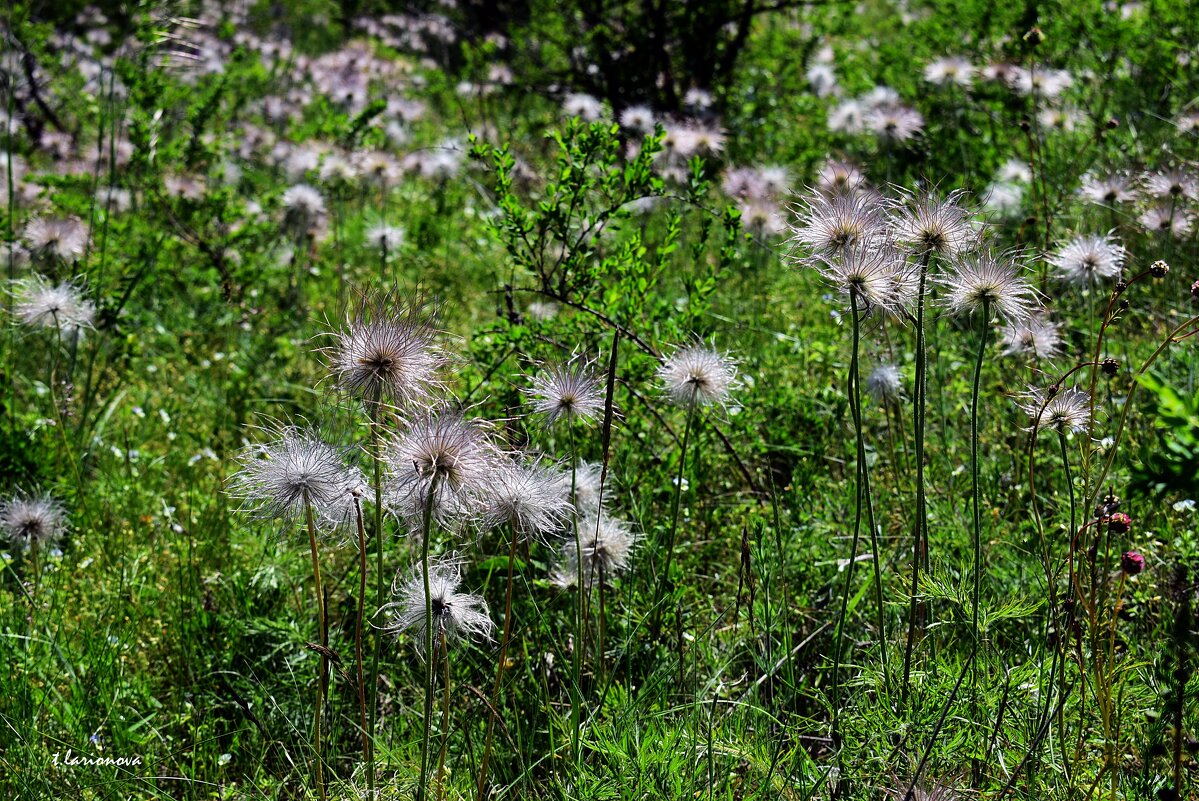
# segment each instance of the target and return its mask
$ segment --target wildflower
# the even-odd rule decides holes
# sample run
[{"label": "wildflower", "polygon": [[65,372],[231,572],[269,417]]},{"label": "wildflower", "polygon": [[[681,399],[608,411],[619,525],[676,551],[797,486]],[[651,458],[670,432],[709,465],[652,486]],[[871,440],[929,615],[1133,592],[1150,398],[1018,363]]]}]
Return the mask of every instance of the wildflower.
[{"label": "wildflower", "polygon": [[937,85],[956,85],[967,89],[972,85],[975,68],[966,60],[960,57],[946,57],[934,60],[927,65],[924,70],[924,80]]},{"label": "wildflower", "polygon": [[490,441],[480,423],[466,420],[459,413],[433,411],[413,423],[388,446],[384,459],[389,469],[387,492],[389,507],[416,531],[425,523],[426,508],[441,523],[446,524],[452,519],[462,522],[477,509],[484,494],[491,489],[498,462],[499,452]]},{"label": "wildflower", "polygon": [[866,129],[865,118],[868,111],[859,100],[845,100],[833,108],[828,112],[827,124],[830,131],[852,134],[859,133]]},{"label": "wildflower", "polygon": [[792,237],[790,241],[806,248],[811,255],[831,255],[859,246],[867,245],[884,232],[885,218],[879,205],[869,195],[859,192],[839,192],[830,196],[817,193],[813,193],[803,200],[804,206],[795,209],[796,223],[791,227]]},{"label": "wildflower", "polygon": [[324,216],[326,210],[324,200],[320,193],[310,185],[304,184],[298,184],[291,187],[284,192],[281,199],[282,204],[286,212],[288,224],[297,229],[307,231]]},{"label": "wildflower", "polygon": [[805,77],[814,95],[821,98],[827,97],[835,93],[838,87],[836,75],[831,65],[824,63],[818,63],[811,66],[806,72]]},{"label": "wildflower", "polygon": [[643,134],[651,133],[654,129],[655,121],[652,110],[646,106],[638,105],[628,107],[621,112],[619,120],[621,126],[632,131]]},{"label": "wildflower", "polygon": [[866,391],[875,401],[881,405],[891,404],[901,400],[903,396],[900,371],[897,365],[880,365],[871,372],[865,382]]},{"label": "wildflower", "polygon": [[17,317],[22,323],[33,327],[56,328],[62,331],[77,332],[82,329],[93,327],[96,310],[94,304],[83,296],[81,288],[76,283],[67,282],[52,284],[41,275],[35,275],[18,283],[17,297],[14,310]]},{"label": "wildflower", "polygon": [[59,541],[66,530],[66,513],[59,501],[47,494],[35,496],[17,494],[0,504],[0,529],[15,546],[25,549],[32,547],[41,548]]},{"label": "wildflower", "polygon": [[353,495],[364,483],[357,469],[345,464],[345,451],[326,442],[312,429],[288,426],[280,428],[270,443],[247,446],[236,458],[242,468],[230,478],[231,492],[242,498],[246,505],[241,509],[259,519],[281,519],[290,523],[302,519],[309,507],[325,522],[335,527],[348,520],[353,508]]},{"label": "wildflower", "polygon": [[366,242],[375,249],[385,253],[394,253],[403,243],[405,236],[405,231],[402,227],[388,225],[383,222],[373,226],[366,231]]},{"label": "wildflower", "polygon": [[1122,512],[1116,512],[1110,516],[1108,522],[1109,530],[1113,533],[1119,535],[1127,534],[1131,530],[1132,524],[1132,520],[1130,516]]},{"label": "wildflower", "polygon": [[601,383],[592,371],[590,362],[572,361],[568,363],[548,366],[533,377],[530,393],[534,411],[544,416],[547,425],[552,426],[561,419],[570,425],[576,421],[587,423],[599,417],[606,405]]},{"label": "wildflower", "polygon": [[598,580],[605,584],[616,574],[626,569],[636,538],[629,524],[600,512],[586,515],[578,523],[578,542],[568,539],[560,549],[560,563],[555,573],[554,582],[563,587],[579,585],[589,588]]},{"label": "wildflower", "polygon": [[1145,559],[1138,551],[1127,551],[1121,555],[1121,569],[1124,574],[1130,576],[1135,576],[1143,572],[1145,565]]},{"label": "wildflower", "polygon": [[[581,514],[593,514],[601,509],[601,502],[607,488],[601,484],[602,475],[602,465],[595,463],[579,461],[576,465],[573,477],[574,487],[574,505]],[[558,480],[565,494],[569,496],[571,489],[572,475],[570,471],[564,470],[558,474]]]},{"label": "wildflower", "polygon": [[1163,260],[1155,260],[1150,266],[1147,271],[1149,275],[1155,278],[1164,278],[1169,272],[1170,268],[1168,263]]},{"label": "wildflower", "polygon": [[848,297],[861,308],[878,307],[888,311],[895,309],[901,299],[897,289],[903,285],[900,275],[909,272],[907,262],[895,249],[888,246],[875,248],[857,245],[844,251],[834,258],[821,258],[819,273],[836,288],[838,292]]},{"label": "wildflower", "polygon": [[1183,169],[1175,168],[1148,175],[1143,178],[1143,186],[1149,197],[1162,200],[1183,199],[1196,200],[1199,196],[1199,183],[1194,175]]},{"label": "wildflower", "polygon": [[1035,312],[1026,319],[1010,322],[1004,327],[1000,335],[1000,339],[1005,355],[1020,354],[1031,354],[1034,358],[1045,359],[1056,357],[1060,353],[1062,344],[1059,325],[1047,319],[1042,312]]},{"label": "wildflower", "polygon": [[1020,211],[1023,201],[1024,190],[1019,184],[998,182],[990,185],[982,199],[983,207],[988,211],[1000,217],[1013,217]]},{"label": "wildflower", "polygon": [[1071,240],[1047,260],[1055,267],[1060,278],[1070,283],[1083,286],[1092,284],[1102,279],[1113,278],[1120,274],[1126,253],[1122,246],[1111,239],[1109,235],[1082,235]]},{"label": "wildflower", "polygon": [[699,344],[678,348],[658,369],[657,374],[664,385],[666,393],[676,404],[690,408],[723,403],[727,401],[731,391],[739,386],[735,362],[726,355]]},{"label": "wildflower", "polygon": [[978,236],[970,224],[970,213],[960,204],[961,192],[953,192],[941,201],[928,192],[905,197],[893,213],[893,224],[897,240],[918,255],[933,254],[949,257],[958,255],[977,246]]},{"label": "wildflower", "polygon": [[570,117],[576,117],[586,122],[596,122],[603,116],[603,107],[601,101],[588,94],[582,93],[571,93],[565,97],[562,108],[565,114]]},{"label": "wildflower", "polygon": [[864,126],[884,142],[893,143],[903,143],[909,141],[924,129],[924,118],[918,111],[906,106],[896,104],[881,106],[867,113],[864,119]]},{"label": "wildflower", "polygon": [[1029,183],[1032,178],[1030,167],[1026,162],[1016,159],[1008,159],[1001,167],[997,174],[998,181],[1006,183]]},{"label": "wildflower", "polygon": [[1053,100],[1073,84],[1073,78],[1069,72],[1062,70],[1035,67],[1031,69],[1015,68],[1012,72],[1012,86],[1019,93],[1025,95],[1035,95],[1042,99]]},{"label": "wildflower", "polygon": [[1128,179],[1120,175],[1110,175],[1102,177],[1088,175],[1084,180],[1079,192],[1081,196],[1093,203],[1111,205],[1117,203],[1128,203],[1136,198]]},{"label": "wildflower", "polygon": [[481,639],[490,642],[494,628],[486,602],[482,597],[458,591],[462,580],[460,559],[453,555],[430,563],[428,567],[429,593],[426,597],[423,569],[419,564],[402,580],[398,574],[393,587],[393,595],[396,599],[382,608],[393,613],[383,630],[396,636],[405,631],[412,631],[418,651],[423,653],[428,641],[427,618],[427,602],[431,599],[433,633],[435,643],[443,636],[447,644],[462,639]]},{"label": "wildflower", "polygon": [[44,258],[54,256],[66,262],[71,262],[82,256],[87,243],[88,234],[87,228],[82,221],[74,217],[62,218],[36,217],[27,224],[24,231],[24,238],[32,255]]},{"label": "wildflower", "polygon": [[527,464],[506,464],[496,470],[496,475],[483,500],[482,516],[485,528],[493,528],[504,524],[511,526],[513,533],[523,539],[545,539],[564,530],[572,510],[568,494],[569,486],[563,491],[560,472],[546,467],[535,461]]},{"label": "wildflower", "polygon": [[743,226],[747,231],[764,236],[778,236],[788,231],[787,221],[772,202],[755,199],[742,201],[739,205],[739,209]]},{"label": "wildflower", "polygon": [[1193,223],[1193,216],[1189,209],[1177,207],[1170,203],[1161,203],[1150,206],[1139,216],[1138,221],[1143,228],[1149,233],[1158,232],[1179,238],[1184,237],[1189,234]]},{"label": "wildflower", "polygon": [[1024,395],[1024,401],[1020,406],[1034,423],[1030,430],[1052,429],[1062,433],[1076,433],[1085,429],[1089,423],[1089,413],[1090,397],[1087,392],[1072,388],[1061,391],[1034,389]]},{"label": "wildflower", "polygon": [[983,252],[974,257],[958,263],[950,274],[940,281],[949,289],[945,304],[952,314],[969,314],[983,308],[989,308],[1010,323],[1027,318],[1032,314],[1035,293],[1028,281],[1021,276],[1015,263],[1010,257],[998,257],[988,252]]},{"label": "wildflower", "polygon": [[835,160],[830,160],[822,164],[817,174],[817,189],[827,194],[832,194],[842,192],[854,192],[865,185],[866,181],[864,176],[859,168],[849,163]]},{"label": "wildflower", "polygon": [[420,404],[441,384],[439,373],[447,359],[436,341],[436,331],[425,318],[424,311],[416,302],[399,305],[392,292],[373,295],[364,295],[343,328],[333,333],[336,342],[326,350],[337,385],[353,396],[377,401],[388,399],[400,405],[409,407]]}]

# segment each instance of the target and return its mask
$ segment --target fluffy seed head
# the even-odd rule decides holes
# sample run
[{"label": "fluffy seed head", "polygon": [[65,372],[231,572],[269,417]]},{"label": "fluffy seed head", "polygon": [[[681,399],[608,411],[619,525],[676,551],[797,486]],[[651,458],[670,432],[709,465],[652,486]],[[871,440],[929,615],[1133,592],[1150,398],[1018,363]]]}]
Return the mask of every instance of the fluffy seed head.
[{"label": "fluffy seed head", "polygon": [[388,254],[394,253],[404,242],[405,230],[401,227],[380,223],[369,228],[366,233],[366,240],[372,248]]},{"label": "fluffy seed head", "polygon": [[885,220],[880,203],[867,193],[856,191],[842,191],[829,195],[812,192],[795,208],[796,222],[791,228],[792,237],[789,241],[805,252],[807,256],[830,256],[852,248],[868,245],[883,233]]},{"label": "fluffy seed head", "polygon": [[1060,354],[1062,345],[1059,324],[1050,321],[1043,312],[1036,312],[1026,319],[1008,323],[1001,332],[1000,339],[1004,355],[1027,354],[1036,359],[1052,359]]},{"label": "fluffy seed head", "polygon": [[839,293],[848,297],[856,304],[859,310],[876,307],[886,311],[895,311],[906,299],[906,287],[905,274],[912,272],[903,256],[891,246],[871,247],[863,245],[845,250],[831,258],[821,258],[819,272]]},{"label": "fluffy seed head", "polygon": [[364,482],[358,470],[346,464],[344,450],[327,443],[313,429],[287,426],[276,431],[274,439],[267,443],[248,446],[236,457],[241,469],[230,477],[230,492],[245,502],[241,510],[259,519],[281,519],[287,522],[294,522],[304,517],[309,505],[324,525],[335,528],[349,520],[353,510],[354,493],[361,491]]},{"label": "fluffy seed head", "polygon": [[1125,256],[1125,249],[1107,235],[1081,235],[1069,241],[1047,260],[1055,267],[1059,277],[1066,282],[1081,286],[1088,286],[1101,280],[1116,277],[1120,274]]},{"label": "fluffy seed head", "polygon": [[563,531],[567,525],[572,509],[569,499],[569,478],[564,489],[560,472],[535,461],[527,464],[507,463],[498,468],[489,490],[483,498],[481,514],[485,529],[507,524],[511,526],[514,533],[520,538],[544,540]]},{"label": "fluffy seed head", "polygon": [[96,309],[93,303],[85,298],[81,286],[68,282],[53,284],[40,275],[35,275],[18,283],[16,293],[15,314],[22,323],[31,327],[58,328],[64,331],[75,331],[93,327]]},{"label": "fluffy seed head", "polygon": [[[560,563],[554,577],[554,582],[564,587],[578,585],[590,588],[597,580],[606,583],[615,575],[626,569],[636,538],[630,526],[626,523],[602,513],[584,516],[578,523],[578,544],[570,536],[562,546],[560,552]],[[578,561],[581,549],[582,562]]]},{"label": "fluffy seed head", "polygon": [[876,402],[882,405],[894,403],[902,399],[902,377],[897,365],[880,365],[871,372],[865,382],[866,391]]},{"label": "fluffy seed head", "polygon": [[699,344],[679,348],[658,368],[657,375],[662,382],[667,395],[677,404],[688,408],[726,403],[733,389],[738,387],[736,363],[728,356]]},{"label": "fluffy seed head", "polygon": [[426,401],[441,384],[439,374],[447,359],[436,338],[437,332],[429,322],[427,313],[420,305],[401,302],[393,292],[376,295],[364,295],[344,326],[333,334],[336,342],[325,350],[337,385],[352,396],[370,400],[388,400],[403,407],[414,407]]},{"label": "fluffy seed head", "polygon": [[387,447],[384,458],[388,468],[387,501],[392,511],[407,522],[412,530],[419,531],[424,522],[425,508],[429,507],[435,519],[444,525],[453,522],[462,523],[477,513],[481,500],[491,488],[499,462],[499,452],[489,439],[480,423],[466,420],[459,413],[433,411],[415,421]]},{"label": "fluffy seed head", "polygon": [[431,599],[433,632],[435,648],[443,634],[447,644],[463,639],[491,640],[494,628],[486,602],[482,597],[458,591],[461,584],[461,561],[455,554],[431,562],[429,566],[429,593],[426,597],[422,565],[417,564],[405,575],[398,575],[392,589],[394,600],[382,608],[392,613],[384,630],[396,636],[404,632],[411,632],[419,652],[423,654],[427,646],[428,634],[426,627],[426,598]]},{"label": "fluffy seed head", "polygon": [[925,123],[923,116],[916,110],[900,104],[887,104],[868,111],[864,118],[864,125],[884,142],[903,143],[912,139],[923,130]]},{"label": "fluffy seed head", "polygon": [[567,363],[547,365],[532,378],[532,386],[529,393],[534,411],[543,416],[547,425],[552,426],[560,420],[570,424],[576,421],[587,423],[599,417],[604,410],[605,398],[602,384],[591,368],[591,362],[573,359]]},{"label": "fluffy seed head", "polygon": [[1053,388],[1047,389],[1033,388],[1023,396],[1021,406],[1032,422],[1029,430],[1051,430],[1064,433],[1077,433],[1086,429],[1089,423],[1089,411],[1090,397],[1087,392],[1073,388],[1053,392]]},{"label": "fluffy seed head", "polygon": [[1090,176],[1086,177],[1079,191],[1082,197],[1096,204],[1112,205],[1118,203],[1127,203],[1135,199],[1135,194],[1128,179],[1120,175],[1110,175],[1105,177]]},{"label": "fluffy seed head", "polygon": [[893,208],[892,223],[897,241],[917,255],[934,254],[945,257],[951,257],[976,248],[978,244],[978,234],[971,225],[971,216],[969,211],[961,205],[961,192],[955,192],[940,200],[930,193],[925,192],[915,195],[905,195]]},{"label": "fluffy seed head", "polygon": [[40,548],[57,542],[66,531],[66,512],[56,499],[47,494],[33,496],[20,493],[0,503],[0,529],[14,546],[24,549],[35,545]]},{"label": "fluffy seed head", "polygon": [[24,238],[32,254],[43,258],[55,256],[66,262],[74,261],[82,255],[86,246],[88,234],[87,228],[82,221],[74,217],[64,218],[48,218],[38,217],[28,223],[24,231]]},{"label": "fluffy seed head", "polygon": [[972,257],[959,261],[951,272],[940,280],[949,289],[944,303],[952,314],[971,314],[985,308],[1011,323],[1028,318],[1033,311],[1036,294],[1031,285],[1021,274],[1014,258],[1010,255],[1000,256],[984,251]]}]

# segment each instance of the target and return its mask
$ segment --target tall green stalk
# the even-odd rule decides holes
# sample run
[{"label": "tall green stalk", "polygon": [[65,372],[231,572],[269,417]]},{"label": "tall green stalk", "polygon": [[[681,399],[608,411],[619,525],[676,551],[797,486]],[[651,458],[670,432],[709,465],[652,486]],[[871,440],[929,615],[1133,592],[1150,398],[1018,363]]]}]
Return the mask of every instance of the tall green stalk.
[{"label": "tall green stalk", "polygon": [[484,801],[490,756],[493,742],[494,730],[497,719],[502,680],[506,666],[508,646],[511,632],[514,571],[517,537],[514,530],[510,530],[510,544],[508,558],[505,600],[504,626],[501,641],[501,645],[492,695],[483,755],[478,780],[478,801]]},{"label": "tall green stalk", "polygon": [[327,695],[328,669],[329,663],[328,630],[315,527],[311,504],[305,503],[305,517],[309,537],[316,596],[321,648],[318,684],[318,694],[315,705],[313,729],[314,757],[314,772],[320,801],[327,799],[323,773],[322,746],[322,713]]},{"label": "tall green stalk", "polygon": [[990,301],[984,298],[982,309],[982,329],[974,371],[971,404],[971,454],[974,572],[972,603],[972,625],[977,648],[980,637],[979,624],[979,605],[982,568],[981,521],[980,500],[978,410],[982,368],[987,345],[990,323]]},{"label": "tall green stalk", "polygon": [[[582,657],[585,646],[586,592],[583,570],[582,546],[577,514],[571,513],[572,529],[576,549],[577,601],[575,612],[575,639],[572,657],[571,717],[572,740],[572,755],[577,765],[581,757],[582,686]],[[569,499],[571,506],[577,509],[577,459],[573,421],[568,418],[567,422],[571,469],[571,486]]]},{"label": "tall green stalk", "polygon": [[[354,503],[356,528],[358,539],[360,577],[355,626],[355,656],[356,678],[358,696],[363,757],[368,767],[368,778],[373,780],[373,761],[371,733],[369,728],[364,671],[363,633],[365,598],[367,587],[367,546],[361,500],[355,496]],[[374,797],[374,788],[372,784],[369,788],[372,801]]]},{"label": "tall green stalk", "polygon": [[913,525],[913,548],[912,573],[907,642],[905,650],[902,697],[906,699],[910,686],[910,672],[920,606],[919,595],[919,576],[926,546],[927,503],[924,472],[925,417],[927,366],[926,342],[924,320],[926,287],[931,255],[930,250],[922,256],[919,267],[916,327],[917,337],[915,359],[916,376],[913,405],[916,473],[916,506]]},{"label": "tall green stalk", "polygon": [[425,607],[425,658],[426,666],[424,707],[420,778],[416,794],[417,801],[423,801],[427,791],[429,749],[431,741],[431,719],[433,712],[435,670],[436,666],[433,621],[433,610],[430,579],[429,550],[434,501],[437,489],[437,478],[435,474],[430,484],[424,506],[422,525],[421,567],[423,583]]},{"label": "tall green stalk", "polygon": [[[380,608],[387,602],[384,575],[384,540],[382,495],[383,437],[381,414],[381,391],[376,390],[374,397],[367,402],[368,424],[370,432],[373,470],[372,482],[374,494],[374,534],[376,541],[376,608]],[[367,775],[368,789],[372,799],[376,796],[376,771],[374,761],[373,740],[376,728],[379,666],[382,649],[381,643],[377,638],[372,658],[369,686],[369,718],[367,726],[367,734],[372,743],[371,752],[367,762]],[[363,549],[363,561],[367,557]]]}]

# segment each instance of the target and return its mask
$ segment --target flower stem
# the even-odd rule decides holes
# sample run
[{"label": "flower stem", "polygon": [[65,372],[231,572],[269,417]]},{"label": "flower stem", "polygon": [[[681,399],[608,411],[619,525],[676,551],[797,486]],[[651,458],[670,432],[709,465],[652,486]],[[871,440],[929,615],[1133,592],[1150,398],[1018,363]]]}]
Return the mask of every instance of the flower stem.
[{"label": "flower stem", "polygon": [[515,531],[510,531],[510,545],[508,559],[505,599],[504,625],[496,674],[491,701],[491,707],[478,783],[478,801],[484,801],[489,762],[493,742],[494,730],[498,714],[499,701],[503,674],[506,668],[507,654],[511,630],[512,616],[512,604],[514,577],[514,565],[517,541]]},{"label": "flower stem", "polygon": [[676,542],[682,490],[685,476],[688,448],[696,414],[694,403],[688,407],[681,448],[679,465],[675,481],[675,489],[672,500],[671,513],[671,521],[667,541],[666,558],[654,605],[655,613],[653,629],[657,629],[660,622],[662,601],[668,588],[672,586],[670,576]]},{"label": "flower stem", "polygon": [[[381,409],[381,395],[377,390],[375,396],[367,404],[373,467],[374,515],[374,534],[376,541],[376,607],[380,608],[386,603],[384,573],[384,552],[382,486],[382,469],[383,455]],[[377,722],[379,665],[382,649],[381,643],[377,638],[373,652],[370,676],[369,719],[367,725],[367,734],[372,744],[371,753],[367,761],[367,774],[368,790],[372,801],[376,796],[376,773],[373,755],[373,741]],[[363,558],[365,561],[365,548],[363,548]]]},{"label": "flower stem", "polygon": [[433,612],[430,578],[429,551],[433,507],[437,486],[437,480],[435,476],[428,488],[423,511],[421,565],[425,606],[425,646],[424,650],[426,666],[424,707],[420,778],[416,793],[416,801],[423,801],[427,791],[428,769],[428,754],[431,741],[431,719],[433,711],[433,688],[436,664],[434,647]]},{"label": "flower stem", "polygon": [[[361,734],[364,761],[368,767],[368,780],[373,779],[373,758],[371,732],[369,728],[364,674],[363,635],[365,596],[367,589],[367,548],[361,499],[355,496],[354,502],[356,526],[358,538],[360,579],[355,626],[355,654]],[[374,800],[374,787],[369,785],[370,800]]]},{"label": "flower stem", "polygon": [[925,556],[926,543],[925,539],[927,504],[924,474],[924,452],[927,359],[924,321],[925,295],[931,252],[927,252],[921,257],[917,303],[916,329],[917,337],[915,359],[916,376],[913,405],[916,473],[916,505],[913,529],[913,550],[911,596],[909,611],[907,644],[905,650],[902,698],[906,700],[910,685],[910,670],[921,603],[919,599],[919,582],[920,566]]},{"label": "flower stem", "polygon": [[318,693],[315,706],[313,730],[314,756],[314,773],[320,799],[325,801],[326,795],[323,773],[322,748],[322,713],[327,693],[328,669],[328,633],[323,590],[320,571],[317,541],[311,504],[305,503],[306,524],[309,536],[316,595],[321,650],[318,680]]},{"label": "flower stem", "polygon": [[[980,501],[978,413],[982,368],[990,329],[990,301],[984,298],[982,309],[982,329],[974,372],[971,401],[971,461],[974,563],[974,576],[972,600],[972,626],[977,649],[980,640],[979,619],[979,604],[982,569],[982,526]],[[976,672],[973,678],[976,683],[977,677]],[[978,686],[974,686],[975,694]]]},{"label": "flower stem", "polygon": [[[571,717],[572,739],[572,755],[577,765],[581,758],[582,682],[582,658],[585,645],[586,593],[586,581],[584,577],[581,538],[577,513],[571,513],[572,528],[576,550],[577,582],[577,604],[575,612],[575,639],[572,657]],[[570,503],[577,511],[577,461],[574,426],[568,419],[568,432],[571,467],[571,482]]]},{"label": "flower stem", "polygon": [[450,666],[448,656],[448,646],[444,630],[439,632],[440,648],[440,655],[444,670],[443,677],[444,681],[442,713],[442,731],[436,783],[438,788],[438,801],[445,801],[446,792],[445,769],[445,764],[448,746],[451,693]]}]

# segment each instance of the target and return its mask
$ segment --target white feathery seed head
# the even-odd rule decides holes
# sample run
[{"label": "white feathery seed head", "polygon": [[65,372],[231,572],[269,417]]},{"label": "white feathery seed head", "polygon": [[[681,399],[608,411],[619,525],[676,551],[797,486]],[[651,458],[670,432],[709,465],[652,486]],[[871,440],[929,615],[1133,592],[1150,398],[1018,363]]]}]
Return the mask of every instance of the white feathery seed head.
[{"label": "white feathery seed head", "polygon": [[386,482],[386,502],[392,512],[409,525],[410,530],[419,532],[424,524],[426,507],[441,525],[463,524],[477,515],[483,499],[492,488],[502,457],[480,422],[466,419],[456,411],[434,410],[415,420],[386,447],[384,458],[388,471]]},{"label": "white feathery seed head", "polygon": [[971,212],[962,205],[962,192],[956,191],[939,200],[933,193],[904,194],[893,206],[892,225],[896,240],[918,256],[933,254],[944,257],[952,257],[977,248],[980,236],[971,224]]},{"label": "white feathery seed head", "polygon": [[230,492],[244,501],[241,510],[259,519],[281,519],[290,524],[303,519],[309,506],[324,528],[337,528],[352,519],[355,495],[360,493],[365,483],[359,471],[345,462],[348,452],[323,440],[314,429],[286,425],[274,431],[274,438],[266,443],[247,446],[236,458],[241,469],[229,478]]},{"label": "white feathery seed head", "polygon": [[0,503],[0,529],[14,546],[26,549],[35,546],[39,548],[54,544],[65,534],[67,526],[67,515],[61,503],[49,494],[32,495],[18,493]]},{"label": "white feathery seed head", "polygon": [[560,420],[572,425],[575,421],[586,423],[593,421],[603,413],[605,406],[605,395],[601,381],[593,371],[591,362],[573,357],[569,362],[544,365],[531,380],[532,385],[528,392],[534,412],[543,416],[547,425],[552,426]]},{"label": "white feathery seed head", "polygon": [[484,528],[493,528],[508,524],[519,538],[543,541],[562,532],[567,528],[572,510],[569,498],[569,482],[563,487],[560,470],[550,468],[536,460],[525,464],[510,462],[498,467],[489,489],[482,499],[481,517]]},{"label": "white feathery seed head", "polygon": [[913,272],[904,256],[889,245],[874,247],[863,245],[847,249],[830,258],[821,258],[819,272],[838,292],[851,299],[851,306],[856,305],[860,312],[875,308],[887,311],[895,311],[906,303],[908,283],[906,276]]},{"label": "white feathery seed head", "polygon": [[1036,359],[1053,359],[1061,353],[1062,341],[1059,330],[1060,326],[1047,318],[1044,312],[1040,310],[1024,320],[1009,323],[1004,327],[1000,335],[1000,341],[1004,347],[1003,354],[1008,355],[1021,354],[1030,356]]},{"label": "white feathery seed head", "polygon": [[1122,245],[1116,242],[1108,235],[1080,235],[1069,241],[1048,259],[1050,264],[1054,266],[1059,277],[1066,282],[1081,286],[1088,286],[1104,279],[1117,278],[1120,274],[1125,257],[1125,251]]},{"label": "white feathery seed head", "polygon": [[423,405],[442,385],[441,370],[447,363],[447,357],[438,340],[438,332],[430,321],[431,314],[421,303],[401,301],[398,291],[363,295],[341,329],[333,332],[334,343],[324,349],[337,385],[352,396],[372,401],[389,401],[406,408]]},{"label": "white feathery seed head", "polygon": [[868,376],[865,382],[865,388],[868,394],[881,406],[898,402],[903,399],[902,382],[902,377],[898,366],[891,364],[877,366]]},{"label": "white feathery seed head", "polygon": [[27,224],[24,231],[24,239],[32,255],[45,258],[55,256],[65,262],[71,262],[81,257],[87,245],[88,233],[87,227],[80,219],[72,217],[59,218],[36,217]]},{"label": "white feathery seed head", "polygon": [[424,654],[428,642],[427,617],[427,599],[431,600],[434,646],[438,648],[440,639],[443,635],[447,645],[462,639],[490,641],[495,628],[485,600],[480,596],[459,591],[462,579],[462,560],[455,554],[432,561],[428,566],[429,591],[426,597],[423,569],[419,563],[406,573],[397,574],[392,590],[394,600],[380,609],[390,613],[388,622],[384,627],[385,631],[395,636],[405,632],[411,633],[419,653]]},{"label": "white feathery seed head", "polygon": [[727,355],[699,343],[678,348],[659,368],[657,374],[663,385],[666,393],[674,403],[687,408],[723,404],[727,401],[732,391],[740,386],[737,376],[736,362]]},{"label": "white feathery seed head", "polygon": [[808,258],[833,255],[855,247],[868,246],[884,234],[886,221],[882,205],[870,194],[853,190],[848,190],[827,194],[811,191],[793,209],[795,221],[791,228],[791,243],[803,250]]},{"label": "white feathery seed head", "polygon": [[637,538],[629,524],[601,512],[582,517],[578,523],[578,542],[570,535],[560,548],[560,562],[554,576],[554,582],[563,587],[582,585],[588,589],[598,581],[608,584],[614,576],[626,569]]},{"label": "white feathery seed head", "polygon": [[96,310],[94,304],[84,297],[82,288],[78,283],[66,282],[54,284],[42,276],[34,275],[16,283],[14,312],[18,320],[31,327],[52,328],[73,332],[93,327]]},{"label": "white feathery seed head", "polygon": [[938,280],[948,289],[944,304],[952,314],[971,314],[985,308],[1001,317],[1009,324],[1028,318],[1036,306],[1036,291],[1021,273],[1016,256],[1012,254],[997,255],[989,251],[980,252],[956,262],[953,269]]},{"label": "white feathery seed head", "polygon": [[1074,388],[1054,391],[1053,387],[1046,389],[1032,388],[1021,397],[1021,407],[1030,419],[1032,424],[1028,430],[1049,430],[1065,433],[1077,433],[1086,429],[1090,421],[1090,397],[1087,392]]}]

